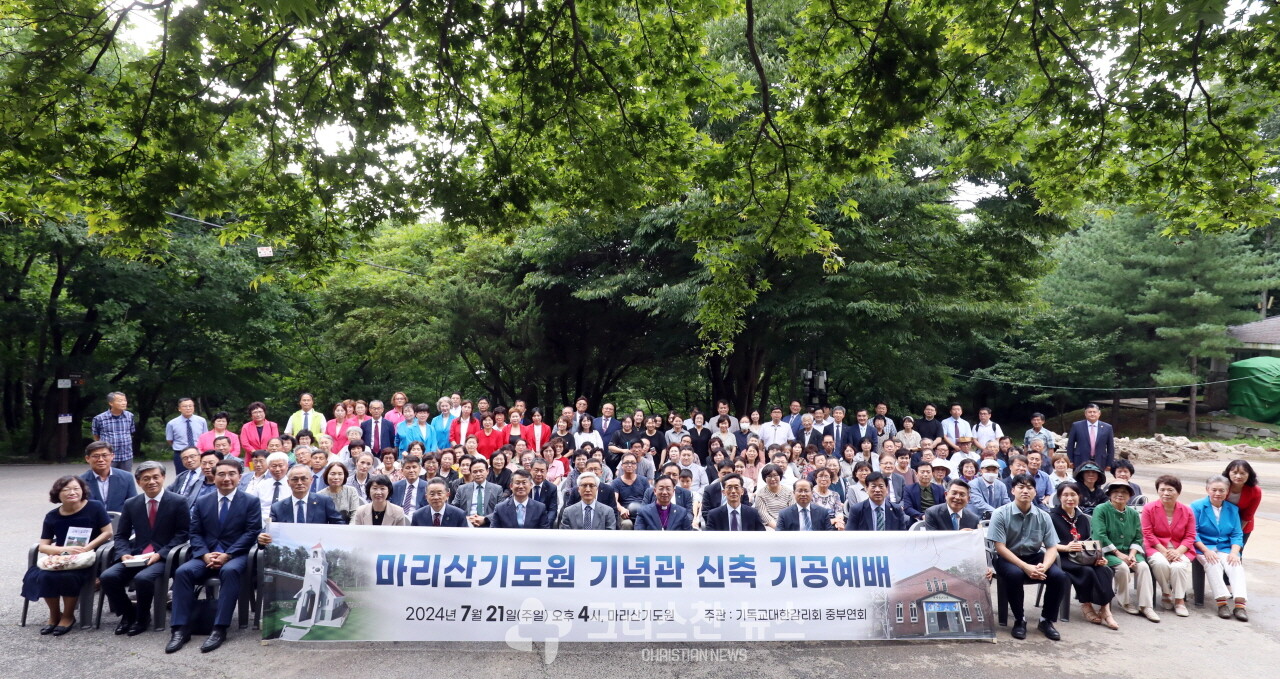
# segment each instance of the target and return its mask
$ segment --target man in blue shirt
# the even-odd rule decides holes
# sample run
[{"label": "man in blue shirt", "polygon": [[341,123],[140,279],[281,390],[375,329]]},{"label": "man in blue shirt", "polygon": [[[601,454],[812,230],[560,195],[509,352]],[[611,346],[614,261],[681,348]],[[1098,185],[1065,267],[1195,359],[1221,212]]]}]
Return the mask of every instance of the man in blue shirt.
[{"label": "man in blue shirt", "polygon": [[195,448],[199,437],[209,430],[207,422],[203,417],[195,414],[195,405],[193,400],[189,398],[181,398],[178,403],[179,415],[167,422],[165,427],[166,439],[172,450],[175,470],[182,470],[181,457],[182,452],[188,448]]}]

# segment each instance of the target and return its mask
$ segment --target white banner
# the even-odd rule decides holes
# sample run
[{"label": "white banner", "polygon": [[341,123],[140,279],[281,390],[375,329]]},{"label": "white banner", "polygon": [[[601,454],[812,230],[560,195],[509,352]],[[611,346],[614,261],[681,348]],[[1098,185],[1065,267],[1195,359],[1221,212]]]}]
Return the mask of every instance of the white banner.
[{"label": "white banner", "polygon": [[544,642],[549,641],[636,641],[859,640],[947,638],[991,639],[995,631],[987,584],[983,536],[977,532],[757,532],[753,533],[594,531],[342,526],[276,523],[269,528],[274,540],[265,557],[263,638],[312,641],[393,640]]}]

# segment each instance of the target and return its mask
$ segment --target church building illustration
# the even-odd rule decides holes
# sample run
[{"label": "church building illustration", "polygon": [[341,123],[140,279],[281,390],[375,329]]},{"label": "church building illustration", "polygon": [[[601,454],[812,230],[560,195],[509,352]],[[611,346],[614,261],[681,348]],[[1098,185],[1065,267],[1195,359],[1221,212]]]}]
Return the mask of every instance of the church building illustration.
[{"label": "church building illustration", "polygon": [[897,582],[887,596],[887,614],[890,630],[889,637],[895,639],[924,638],[939,638],[953,636],[970,636],[995,633],[988,589],[934,566]]},{"label": "church building illustration", "polygon": [[301,587],[295,596],[296,602],[293,615],[281,619],[287,625],[280,635],[285,638],[300,639],[314,626],[341,627],[346,620],[349,610],[345,601],[345,593],[328,575],[328,565],[323,544],[317,543],[311,549],[305,564]]}]

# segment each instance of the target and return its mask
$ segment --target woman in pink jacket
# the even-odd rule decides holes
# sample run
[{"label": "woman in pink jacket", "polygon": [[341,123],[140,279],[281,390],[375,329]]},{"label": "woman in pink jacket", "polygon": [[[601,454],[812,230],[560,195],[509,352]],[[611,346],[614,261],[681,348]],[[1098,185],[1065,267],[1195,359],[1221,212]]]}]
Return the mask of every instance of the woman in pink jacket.
[{"label": "woman in pink jacket", "polygon": [[244,451],[266,450],[271,439],[279,437],[279,429],[277,424],[266,419],[265,406],[262,402],[253,402],[246,408],[251,419],[241,427],[239,435],[240,446]]},{"label": "woman in pink jacket", "polygon": [[1148,503],[1143,509],[1141,517],[1145,552],[1152,571],[1163,593],[1162,600],[1166,609],[1172,609],[1180,618],[1189,616],[1185,600],[1191,581],[1191,564],[1197,556],[1194,547],[1196,539],[1196,522],[1194,513],[1188,505],[1178,502],[1182,487],[1180,480],[1173,475],[1161,475],[1155,482],[1159,502]]}]

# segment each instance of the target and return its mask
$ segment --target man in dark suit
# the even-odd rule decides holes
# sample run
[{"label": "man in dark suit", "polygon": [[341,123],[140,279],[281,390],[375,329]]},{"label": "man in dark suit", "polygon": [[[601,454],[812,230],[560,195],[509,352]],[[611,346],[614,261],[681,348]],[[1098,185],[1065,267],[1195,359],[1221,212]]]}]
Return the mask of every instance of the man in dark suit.
[{"label": "man in dark suit", "polygon": [[416,455],[406,455],[403,461],[401,469],[404,479],[395,482],[389,501],[401,507],[408,516],[426,504],[426,494],[427,482],[420,477],[421,471],[421,458]]},{"label": "man in dark suit", "polygon": [[1077,469],[1087,462],[1092,462],[1107,472],[1111,471],[1114,455],[1114,433],[1111,425],[1100,421],[1101,410],[1097,404],[1089,403],[1085,410],[1085,420],[1073,423],[1069,431],[1066,451],[1071,460],[1073,467]]},{"label": "man in dark suit", "polygon": [[655,479],[653,489],[655,501],[640,508],[634,515],[635,524],[633,529],[662,531],[669,530],[692,531],[692,513],[672,501],[675,495],[675,482],[670,476],[664,475]]},{"label": "man in dark suit", "polygon": [[980,517],[974,512],[968,508],[970,489],[968,484],[959,478],[951,481],[946,493],[946,504],[937,504],[925,511],[924,519],[927,530],[973,530],[978,528]]},{"label": "man in dark suit", "polygon": [[535,457],[529,469],[533,482],[533,486],[530,494],[533,499],[543,504],[551,517],[553,528],[560,508],[558,495],[554,485],[546,480],[547,464],[546,460],[540,457]]},{"label": "man in dark suit", "polygon": [[[673,462],[668,462],[663,465],[661,475],[670,477],[676,485],[675,489],[674,502],[689,512],[692,517],[693,511],[693,495],[691,491],[679,486],[680,466]],[[645,495],[645,504],[650,504],[656,501],[653,485],[651,484]],[[608,487],[602,485],[602,490]]]},{"label": "man in dark suit", "polygon": [[855,504],[851,502],[847,504],[847,513],[846,530],[863,531],[886,531],[907,530],[913,522],[907,516],[902,508],[888,501],[888,480],[881,472],[871,472],[864,481],[869,499]]},{"label": "man in dark suit", "polygon": [[765,526],[758,513],[753,507],[743,503],[745,490],[742,477],[734,472],[721,477],[716,483],[723,489],[724,503],[704,514],[704,530],[737,532],[742,531],[765,531]]},{"label": "man in dark suit", "polygon": [[796,481],[792,489],[796,503],[784,509],[779,513],[776,526],[776,531],[826,531],[833,530],[833,518],[829,509],[812,504],[812,483],[805,479],[801,479]]},{"label": "man in dark suit", "polygon": [[851,428],[848,442],[853,444],[855,450],[861,450],[861,444],[863,440],[870,440],[874,452],[877,442],[877,437],[875,429],[868,419],[868,412],[864,409],[860,409],[855,413],[856,423]]},{"label": "man in dark suit", "polygon": [[613,404],[606,403],[601,406],[602,416],[594,418],[592,422],[594,430],[598,432],[606,448],[606,454],[608,451],[607,449],[614,436],[621,428],[621,423],[615,416],[615,409]]},{"label": "man in dark suit", "polygon": [[442,479],[438,477],[427,482],[426,497],[426,505],[414,512],[410,521],[410,525],[428,527],[469,527],[466,512],[459,508],[448,504],[448,484]]},{"label": "man in dark suit", "polygon": [[215,467],[216,492],[201,498],[192,505],[190,519],[190,538],[192,559],[178,568],[175,574],[173,589],[172,635],[164,652],[171,653],[180,650],[191,637],[185,627],[194,608],[197,586],[213,575],[217,575],[221,583],[212,633],[201,647],[202,652],[214,651],[223,643],[242,587],[242,579],[248,565],[248,552],[262,530],[262,516],[257,498],[238,490],[242,467],[237,459],[223,459]]},{"label": "man in dark suit", "polygon": [[127,471],[112,466],[113,454],[111,446],[103,441],[96,441],[86,446],[85,459],[91,468],[80,476],[90,488],[90,498],[103,503],[108,511],[117,512],[123,511],[126,500],[137,494],[134,477]]},{"label": "man in dark suit", "polygon": [[453,495],[452,504],[465,512],[469,517],[477,515],[482,517],[492,512],[502,498],[503,490],[501,486],[487,481],[488,475],[488,462],[482,457],[478,456],[471,461],[469,469],[471,481],[458,487]]},{"label": "man in dark suit", "polygon": [[[722,489],[723,480],[734,473],[735,465],[732,460],[726,459],[717,465],[718,478],[703,489],[702,496],[702,509],[704,516],[709,512],[722,506],[727,500],[727,496]],[[751,504],[750,496],[744,490],[741,502]]]},{"label": "man in dark suit", "polygon": [[[384,404],[377,399],[369,403],[369,419],[361,423],[362,439],[369,446],[369,450],[376,455],[385,447],[396,447],[396,426],[383,418]],[[435,446],[427,446],[428,450]]]},{"label": "man in dark suit", "polygon": [[[291,496],[282,499],[271,506],[269,515],[271,522],[319,524],[346,524],[330,497],[310,492],[312,477],[311,469],[305,465],[298,464],[290,469],[286,478],[291,491]],[[264,532],[259,535],[258,542],[263,546],[271,544],[272,539],[269,533]]]},{"label": "man in dark suit", "polygon": [[917,521],[923,518],[924,511],[936,504],[941,504],[945,502],[945,489],[939,484],[933,482],[933,465],[929,462],[921,460],[916,466],[916,475],[917,483],[906,487],[903,496],[903,510],[912,521]]},{"label": "man in dark suit", "polygon": [[167,490],[181,495],[186,496],[203,482],[204,474],[200,462],[200,451],[193,446],[182,450],[179,457],[183,468],[177,471],[175,478]]},{"label": "man in dark suit", "polygon": [[[126,501],[114,540],[116,563],[104,571],[100,577],[102,590],[120,617],[115,633],[135,636],[150,629],[151,611],[157,582],[164,574],[171,551],[188,540],[189,514],[186,500],[183,496],[164,490],[165,468],[160,462],[146,461],[135,467],[134,474],[143,492]],[[123,563],[125,557],[147,555],[145,566],[129,567]],[[129,599],[125,590],[132,581],[137,595],[136,607]]]},{"label": "man in dark suit", "polygon": [[822,428],[815,426],[812,415],[807,413],[801,416],[801,425],[795,432],[795,439],[799,442],[806,448],[811,445],[821,448],[823,433]]},{"label": "man in dark suit", "polygon": [[532,475],[526,470],[521,469],[514,472],[510,484],[511,496],[497,505],[488,516],[476,515],[469,516],[468,520],[476,527],[487,526],[498,528],[547,529],[551,527],[551,517],[542,503],[532,500],[529,496],[532,485]]},{"label": "man in dark suit", "polygon": [[835,444],[835,450],[838,455],[842,454],[845,445],[851,441],[851,432],[852,428],[851,423],[846,421],[846,409],[842,406],[836,406],[832,411],[833,422],[824,428],[824,435],[831,435]]}]

